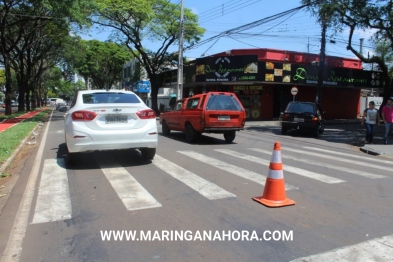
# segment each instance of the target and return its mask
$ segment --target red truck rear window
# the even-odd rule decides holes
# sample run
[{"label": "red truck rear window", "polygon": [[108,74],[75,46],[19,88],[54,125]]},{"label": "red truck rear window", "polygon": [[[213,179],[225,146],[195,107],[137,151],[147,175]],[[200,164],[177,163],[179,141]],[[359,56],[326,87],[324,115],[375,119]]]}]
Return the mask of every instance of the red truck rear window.
[{"label": "red truck rear window", "polygon": [[225,110],[236,111],[240,111],[243,109],[242,108],[238,100],[234,97],[230,95],[222,94],[212,94],[209,98],[207,103],[206,110]]}]

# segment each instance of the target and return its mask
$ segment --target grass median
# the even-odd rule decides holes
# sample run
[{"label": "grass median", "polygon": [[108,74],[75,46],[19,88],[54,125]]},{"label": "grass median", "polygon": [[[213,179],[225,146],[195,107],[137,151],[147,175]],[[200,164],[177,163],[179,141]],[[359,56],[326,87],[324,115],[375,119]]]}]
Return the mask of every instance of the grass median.
[{"label": "grass median", "polygon": [[[38,114],[21,122],[18,124],[0,133],[0,166],[11,156],[18,147],[23,140],[29,135],[39,122],[44,122],[52,110],[53,109],[46,109]],[[0,122],[5,118],[11,118],[19,116],[24,114],[28,112],[19,112],[9,116],[0,116]]]}]

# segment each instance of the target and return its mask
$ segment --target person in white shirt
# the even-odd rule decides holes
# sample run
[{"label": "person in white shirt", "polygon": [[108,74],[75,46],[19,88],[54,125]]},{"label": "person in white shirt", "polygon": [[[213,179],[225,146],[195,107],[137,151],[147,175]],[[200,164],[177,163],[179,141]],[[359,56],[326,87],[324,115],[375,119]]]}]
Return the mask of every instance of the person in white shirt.
[{"label": "person in white shirt", "polygon": [[364,111],[361,124],[365,126],[366,130],[366,144],[371,144],[373,140],[374,130],[374,128],[377,123],[378,127],[380,122],[380,117],[377,109],[375,109],[375,104],[372,100],[369,103],[369,108],[366,108]]}]

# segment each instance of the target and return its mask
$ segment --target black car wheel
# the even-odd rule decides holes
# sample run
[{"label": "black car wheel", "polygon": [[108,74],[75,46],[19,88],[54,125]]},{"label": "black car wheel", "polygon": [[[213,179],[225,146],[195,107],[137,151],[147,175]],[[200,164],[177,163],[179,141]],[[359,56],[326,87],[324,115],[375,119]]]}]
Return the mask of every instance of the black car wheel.
[{"label": "black car wheel", "polygon": [[163,120],[162,125],[162,131],[163,135],[167,136],[168,135],[170,134],[170,130],[165,120],[164,122]]},{"label": "black car wheel", "polygon": [[319,129],[319,133],[322,134],[323,134],[325,126],[322,122],[321,125]]},{"label": "black car wheel", "polygon": [[153,159],[156,153],[156,148],[143,148],[141,149],[140,149],[142,157],[149,160]]},{"label": "black car wheel", "polygon": [[234,138],[235,140],[236,135],[236,131],[229,131],[224,133],[224,138],[227,143],[229,143],[233,142]]},{"label": "black car wheel", "polygon": [[282,135],[286,135],[287,133],[287,128],[283,127],[281,129],[281,133]]},{"label": "black car wheel", "polygon": [[318,125],[318,127],[314,129],[313,130],[312,132],[314,137],[317,138],[318,138],[320,133],[320,129]]},{"label": "black car wheel", "polygon": [[198,139],[199,135],[192,126],[191,124],[186,124],[185,137],[187,141],[193,143],[191,142],[195,142]]}]

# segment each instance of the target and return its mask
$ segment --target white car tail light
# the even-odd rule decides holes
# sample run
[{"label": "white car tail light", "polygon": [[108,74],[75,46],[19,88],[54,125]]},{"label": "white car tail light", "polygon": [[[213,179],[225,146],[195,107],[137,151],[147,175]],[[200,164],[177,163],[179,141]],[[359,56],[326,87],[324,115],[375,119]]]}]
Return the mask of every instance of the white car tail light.
[{"label": "white car tail light", "polygon": [[94,120],[98,113],[89,111],[81,110],[79,111],[77,111],[73,112],[71,116],[73,121],[90,121]]},{"label": "white car tail light", "polygon": [[136,112],[136,115],[141,119],[151,119],[156,118],[156,112],[151,109],[144,109],[146,110],[141,110]]}]

